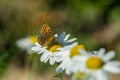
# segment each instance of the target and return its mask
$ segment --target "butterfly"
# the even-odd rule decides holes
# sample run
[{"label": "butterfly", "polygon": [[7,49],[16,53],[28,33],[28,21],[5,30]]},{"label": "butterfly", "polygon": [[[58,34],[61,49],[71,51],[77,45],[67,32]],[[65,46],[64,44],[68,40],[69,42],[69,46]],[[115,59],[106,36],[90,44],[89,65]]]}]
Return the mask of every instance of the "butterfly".
[{"label": "butterfly", "polygon": [[43,24],[40,29],[40,34],[37,38],[38,43],[42,46],[42,47],[47,46],[53,41],[55,40],[55,38],[49,25],[47,24]]}]

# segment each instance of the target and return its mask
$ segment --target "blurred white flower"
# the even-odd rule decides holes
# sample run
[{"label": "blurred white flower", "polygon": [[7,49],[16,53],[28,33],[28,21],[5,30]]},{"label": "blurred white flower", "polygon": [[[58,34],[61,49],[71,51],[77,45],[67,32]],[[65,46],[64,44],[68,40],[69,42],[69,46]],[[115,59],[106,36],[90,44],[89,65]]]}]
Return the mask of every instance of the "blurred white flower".
[{"label": "blurred white flower", "polygon": [[31,47],[32,48],[36,41],[36,37],[35,36],[31,36],[29,37],[23,38],[17,41],[16,42],[16,46],[22,49],[22,50],[26,50],[28,53],[32,53]]},{"label": "blurred white flower", "polygon": [[110,73],[120,73],[120,62],[116,61],[109,61],[114,58],[115,54],[114,51],[110,51],[105,54],[105,50],[106,49],[102,48],[98,51],[95,51],[93,55],[92,52],[87,52],[83,50],[80,50],[80,54],[81,52],[82,56],[77,56],[73,58],[72,57],[71,67],[68,72],[70,73],[85,72],[90,73],[91,75],[91,76],[90,80],[108,80],[108,75],[107,77],[108,73],[107,75],[108,71]]},{"label": "blurred white flower", "polygon": [[50,47],[49,45],[49,49],[47,46],[43,47],[37,42],[36,42],[34,47],[32,47],[32,51],[37,53],[38,54],[42,54],[40,60],[42,62],[46,63],[48,60],[51,66],[52,65],[56,62],[61,62],[62,60],[62,56],[66,54],[70,48],[70,47],[74,46],[78,44],[77,42],[73,42],[77,39],[74,38],[69,40],[72,40],[70,41],[68,40],[69,36],[70,35],[65,35],[64,31],[63,33],[59,34],[61,35],[59,37],[57,33],[55,36],[56,38],[56,42],[54,42]]},{"label": "blurred white flower", "polygon": [[71,66],[72,63],[71,62],[73,57],[76,56],[81,55],[81,52],[80,54],[79,49],[84,49],[85,51],[85,46],[83,45],[74,45],[76,46],[72,46],[71,48],[68,48],[70,49],[66,52],[67,53],[62,56],[62,61],[58,67],[57,67],[56,71],[57,73],[61,73],[65,70],[66,75],[67,74],[70,74],[70,71],[69,73]]}]

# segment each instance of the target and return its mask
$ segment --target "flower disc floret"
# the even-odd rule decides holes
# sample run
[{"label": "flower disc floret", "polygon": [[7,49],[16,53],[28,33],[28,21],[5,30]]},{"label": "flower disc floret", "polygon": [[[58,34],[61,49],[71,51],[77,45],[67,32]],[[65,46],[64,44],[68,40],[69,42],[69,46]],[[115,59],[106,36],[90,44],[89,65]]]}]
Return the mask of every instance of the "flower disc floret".
[{"label": "flower disc floret", "polygon": [[81,49],[86,50],[84,45],[78,45],[74,47],[73,47],[70,52],[70,58],[74,57],[75,56],[80,55],[79,49]]},{"label": "flower disc floret", "polygon": [[48,45],[48,50],[52,52],[54,52],[59,51],[56,49],[64,47],[60,44],[61,43],[56,42],[52,43],[49,47]]},{"label": "flower disc floret", "polygon": [[100,58],[96,56],[91,56],[93,57],[89,57],[86,62],[86,66],[90,69],[97,70],[95,69],[99,69],[103,66],[103,62],[101,58],[100,60]]},{"label": "flower disc floret", "polygon": [[29,36],[29,40],[32,42],[30,43],[34,43],[33,44],[37,41],[35,36],[31,36],[30,38]]}]

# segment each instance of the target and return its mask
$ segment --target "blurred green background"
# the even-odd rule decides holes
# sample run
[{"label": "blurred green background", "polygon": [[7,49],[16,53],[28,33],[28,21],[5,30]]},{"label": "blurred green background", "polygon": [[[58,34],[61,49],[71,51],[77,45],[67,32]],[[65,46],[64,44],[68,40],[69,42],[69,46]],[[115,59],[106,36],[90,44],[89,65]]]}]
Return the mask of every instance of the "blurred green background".
[{"label": "blurred green background", "polygon": [[[115,50],[116,54],[116,60],[120,60],[120,1],[118,0],[0,0],[0,75],[2,80],[52,80],[54,80],[50,78],[55,75],[55,71],[56,65],[55,66],[51,66],[47,63],[48,64],[44,64],[39,61],[40,55],[35,54],[31,55],[29,54],[25,51],[20,50],[15,44],[16,41],[22,38],[33,35],[35,36],[38,35],[39,31],[40,25],[44,23],[48,23],[51,27],[54,33],[60,33],[64,31],[71,34],[73,38],[74,37],[77,37],[80,44],[84,44],[87,48],[89,50],[97,50],[101,47],[105,47],[108,50]],[[31,79],[29,75],[33,76]],[[39,76],[42,75],[42,77]],[[49,70],[49,75],[48,73]],[[53,75],[50,74],[52,73]],[[12,76],[15,75],[14,77]],[[46,78],[47,75],[47,79]]]}]

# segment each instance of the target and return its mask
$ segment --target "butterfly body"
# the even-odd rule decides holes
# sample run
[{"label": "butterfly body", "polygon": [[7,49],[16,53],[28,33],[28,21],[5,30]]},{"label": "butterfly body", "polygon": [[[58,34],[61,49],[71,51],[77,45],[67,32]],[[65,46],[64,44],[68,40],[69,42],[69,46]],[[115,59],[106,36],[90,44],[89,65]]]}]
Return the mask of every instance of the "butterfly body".
[{"label": "butterfly body", "polygon": [[51,42],[55,40],[55,38],[50,27],[48,26],[50,25],[44,24],[43,24],[40,29],[40,34],[37,39],[38,43],[43,47],[44,46],[48,46]]}]

